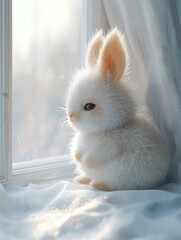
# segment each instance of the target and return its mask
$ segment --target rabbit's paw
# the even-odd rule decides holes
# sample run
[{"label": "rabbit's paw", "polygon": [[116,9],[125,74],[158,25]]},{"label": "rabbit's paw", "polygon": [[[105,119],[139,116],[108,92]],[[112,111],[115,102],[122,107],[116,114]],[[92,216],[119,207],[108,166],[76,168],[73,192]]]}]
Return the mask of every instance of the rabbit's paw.
[{"label": "rabbit's paw", "polygon": [[101,167],[101,165],[99,163],[95,162],[91,159],[86,159],[85,162],[85,166],[90,169],[97,169]]},{"label": "rabbit's paw", "polygon": [[104,191],[109,191],[108,185],[106,183],[99,181],[94,180],[93,182],[92,180],[90,184],[92,188]]},{"label": "rabbit's paw", "polygon": [[76,182],[80,184],[89,184],[91,181],[92,180],[88,177],[84,175],[79,175],[81,176],[77,176],[75,179]]},{"label": "rabbit's paw", "polygon": [[80,162],[82,158],[82,153],[83,152],[80,151],[76,152],[75,157],[76,160]]}]

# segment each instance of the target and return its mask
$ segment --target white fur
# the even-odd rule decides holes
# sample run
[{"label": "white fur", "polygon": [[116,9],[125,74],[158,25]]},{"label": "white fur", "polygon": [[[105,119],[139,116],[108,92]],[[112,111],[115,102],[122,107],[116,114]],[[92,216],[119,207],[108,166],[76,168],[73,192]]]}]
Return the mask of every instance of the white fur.
[{"label": "white fur", "polygon": [[[76,74],[70,86],[67,98],[67,115],[69,116],[73,112],[79,116],[78,120],[69,119],[75,130],[75,134],[72,140],[71,149],[74,158],[77,152],[81,152],[82,158],[76,163],[79,170],[79,174],[89,177],[94,182],[102,182],[106,184],[109,190],[130,189],[145,189],[159,187],[166,179],[170,164],[170,160],[169,153],[165,147],[164,144],[156,127],[137,113],[134,96],[131,89],[126,80],[126,68],[120,71],[121,75],[119,81],[113,80],[113,76],[119,77],[117,73],[108,72],[103,74],[101,70],[103,59],[101,59],[110,44],[112,49],[114,35],[121,36],[117,29],[114,29],[107,37],[100,51],[100,55],[96,66],[92,67],[87,67]],[[93,110],[89,111],[84,110],[85,104],[90,102],[96,104],[96,108],[97,112]],[[118,56],[113,56],[110,58],[117,63]],[[117,45],[121,43],[121,38],[115,40]],[[117,71],[111,65],[111,71]]]}]

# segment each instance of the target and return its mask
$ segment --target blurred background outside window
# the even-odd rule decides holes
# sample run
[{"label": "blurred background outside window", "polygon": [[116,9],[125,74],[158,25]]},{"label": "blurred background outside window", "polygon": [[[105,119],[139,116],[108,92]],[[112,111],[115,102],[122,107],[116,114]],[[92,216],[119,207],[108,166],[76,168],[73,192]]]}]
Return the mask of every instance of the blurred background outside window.
[{"label": "blurred background outside window", "polygon": [[12,105],[13,115],[12,131],[13,135],[13,150],[12,148],[13,163],[39,159],[53,157],[67,153],[67,144],[71,134],[69,128],[58,128],[58,124],[66,113],[58,108],[64,106],[67,87],[72,75],[80,65],[81,61],[81,9],[82,0],[68,0],[64,1],[58,0],[13,0],[13,17],[12,21],[13,27],[13,101]]}]

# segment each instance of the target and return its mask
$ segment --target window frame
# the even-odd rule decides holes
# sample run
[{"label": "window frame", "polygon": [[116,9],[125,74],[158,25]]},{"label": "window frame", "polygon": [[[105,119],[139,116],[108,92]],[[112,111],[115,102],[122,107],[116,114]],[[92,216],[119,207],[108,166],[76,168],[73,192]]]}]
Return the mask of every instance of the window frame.
[{"label": "window frame", "polygon": [[[73,176],[74,168],[67,155],[64,155],[57,157],[43,159],[39,159],[25,162],[13,163],[12,160],[12,0],[0,0],[0,32],[1,36],[0,49],[0,96],[1,100],[0,107],[0,119],[1,123],[0,130],[0,164],[2,173],[0,176],[0,182],[6,183],[11,183],[24,184],[30,182],[39,182],[43,180],[66,178]],[[81,62],[84,63],[85,47],[93,32],[101,26],[101,0],[82,0],[82,6],[83,12],[81,21],[82,25],[81,38]]]},{"label": "window frame", "polygon": [[0,92],[1,96],[0,111],[0,119],[1,123],[0,130],[0,159],[2,168],[1,169],[1,176],[0,181],[3,182],[7,181],[10,177],[10,172],[12,172],[12,165],[10,159],[12,159],[11,153],[12,151],[11,134],[12,136],[11,121],[12,117],[11,112],[11,99],[12,93],[11,87],[12,87],[11,83],[12,75],[12,46],[11,42],[12,36],[12,13],[11,15],[12,9],[12,0],[0,0],[0,30],[1,34],[0,51],[0,87],[1,85]]}]

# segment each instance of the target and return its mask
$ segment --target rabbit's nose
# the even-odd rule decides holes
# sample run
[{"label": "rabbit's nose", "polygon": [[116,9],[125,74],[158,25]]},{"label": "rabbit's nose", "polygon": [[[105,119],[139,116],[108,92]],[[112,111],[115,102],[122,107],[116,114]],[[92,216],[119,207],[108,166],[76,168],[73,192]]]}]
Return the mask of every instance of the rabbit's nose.
[{"label": "rabbit's nose", "polygon": [[69,114],[70,119],[73,120],[80,120],[80,115],[78,113],[72,112]]}]

